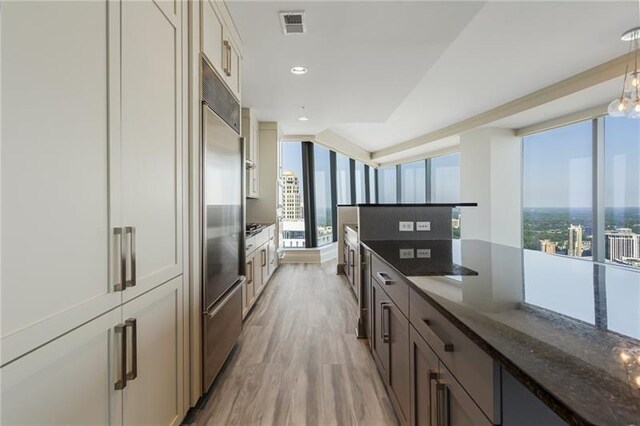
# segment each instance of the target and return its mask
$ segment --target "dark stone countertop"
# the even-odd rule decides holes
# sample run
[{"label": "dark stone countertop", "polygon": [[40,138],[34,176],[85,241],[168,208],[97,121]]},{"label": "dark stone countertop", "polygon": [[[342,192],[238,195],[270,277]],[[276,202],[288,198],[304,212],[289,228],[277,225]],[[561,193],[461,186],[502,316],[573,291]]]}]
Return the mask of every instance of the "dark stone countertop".
[{"label": "dark stone countertop", "polygon": [[337,204],[337,207],[453,207],[451,208],[460,207],[477,207],[477,203],[466,203],[460,202],[462,203],[367,203],[345,204]]},{"label": "dark stone countertop", "polygon": [[571,424],[616,425],[640,425],[640,381],[640,333],[640,271],[613,265],[519,249],[476,240],[435,241],[365,241],[361,242],[406,277],[411,287],[564,419]]}]

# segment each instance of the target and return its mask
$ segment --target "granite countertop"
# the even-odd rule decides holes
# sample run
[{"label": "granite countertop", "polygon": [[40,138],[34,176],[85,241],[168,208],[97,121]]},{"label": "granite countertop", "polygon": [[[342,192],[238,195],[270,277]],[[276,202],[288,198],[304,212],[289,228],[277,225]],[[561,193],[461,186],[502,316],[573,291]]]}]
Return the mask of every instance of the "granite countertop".
[{"label": "granite countertop", "polygon": [[403,275],[414,289],[544,402],[571,424],[616,425],[640,425],[640,271],[613,265],[519,249],[476,240],[430,241],[362,241],[364,245],[377,254]]}]

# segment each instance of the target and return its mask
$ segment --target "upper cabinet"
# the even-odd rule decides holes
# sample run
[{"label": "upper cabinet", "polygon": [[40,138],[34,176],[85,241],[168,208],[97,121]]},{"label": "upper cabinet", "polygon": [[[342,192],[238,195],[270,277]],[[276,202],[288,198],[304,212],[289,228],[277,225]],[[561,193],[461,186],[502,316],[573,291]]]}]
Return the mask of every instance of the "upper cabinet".
[{"label": "upper cabinet", "polygon": [[225,6],[216,1],[202,0],[201,5],[201,45],[203,54],[234,95],[240,100],[240,82],[242,57],[239,42],[239,37],[227,12]]},{"label": "upper cabinet", "polygon": [[247,108],[242,108],[242,135],[245,140],[246,175],[246,197],[251,198],[259,198],[259,132],[258,123],[254,115],[253,111]]}]

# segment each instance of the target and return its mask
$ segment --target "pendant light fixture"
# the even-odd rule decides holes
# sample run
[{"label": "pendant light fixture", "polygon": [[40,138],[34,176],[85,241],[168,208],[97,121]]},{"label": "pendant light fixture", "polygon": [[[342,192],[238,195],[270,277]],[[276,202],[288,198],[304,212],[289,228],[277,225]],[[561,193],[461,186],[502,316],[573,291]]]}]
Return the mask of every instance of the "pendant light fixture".
[{"label": "pendant light fixture", "polygon": [[[640,118],[640,70],[638,66],[638,50],[640,47],[640,26],[631,29],[627,31],[621,36],[621,40],[629,43],[628,61],[627,62],[620,96],[611,102],[608,107],[608,115],[615,117],[625,117],[633,119]],[[627,83],[630,79],[630,86],[627,88]],[[639,3],[639,18],[640,16],[640,0]],[[630,72],[630,66],[634,67]]]}]

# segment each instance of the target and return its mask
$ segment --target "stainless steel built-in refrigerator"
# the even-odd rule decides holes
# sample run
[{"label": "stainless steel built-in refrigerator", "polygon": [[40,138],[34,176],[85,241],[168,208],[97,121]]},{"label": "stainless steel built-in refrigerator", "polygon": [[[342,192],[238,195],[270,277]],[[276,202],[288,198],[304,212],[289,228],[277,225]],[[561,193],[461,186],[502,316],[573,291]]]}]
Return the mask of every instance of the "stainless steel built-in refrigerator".
[{"label": "stainless steel built-in refrigerator", "polygon": [[201,200],[202,210],[202,285],[203,315],[203,383],[204,391],[208,390],[237,341],[242,327],[242,300],[241,283],[244,263],[241,256],[244,251],[244,161],[243,142],[239,135],[240,125],[240,106],[204,59],[202,59],[202,182]]}]

